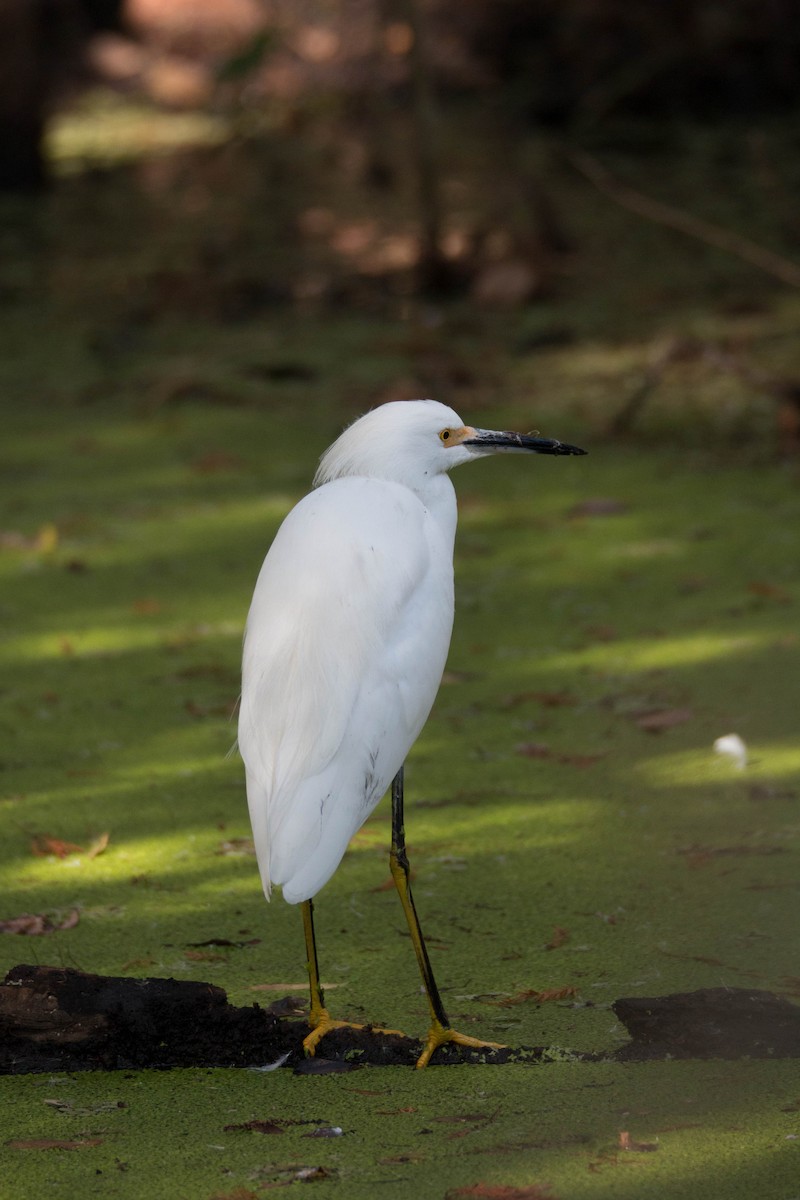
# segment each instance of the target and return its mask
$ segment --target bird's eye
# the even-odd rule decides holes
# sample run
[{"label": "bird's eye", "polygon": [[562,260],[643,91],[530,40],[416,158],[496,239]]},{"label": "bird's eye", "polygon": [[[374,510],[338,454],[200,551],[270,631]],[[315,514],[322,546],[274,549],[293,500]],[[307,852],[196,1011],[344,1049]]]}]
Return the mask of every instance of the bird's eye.
[{"label": "bird's eye", "polygon": [[440,439],[443,443],[447,443],[451,438],[451,430],[447,429],[443,429],[439,435]]}]

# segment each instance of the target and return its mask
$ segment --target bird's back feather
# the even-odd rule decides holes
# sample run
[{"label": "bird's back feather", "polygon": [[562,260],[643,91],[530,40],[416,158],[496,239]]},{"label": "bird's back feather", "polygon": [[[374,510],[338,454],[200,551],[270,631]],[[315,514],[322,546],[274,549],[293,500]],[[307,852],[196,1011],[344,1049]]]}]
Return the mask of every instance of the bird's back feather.
[{"label": "bird's back feather", "polygon": [[448,479],[439,493],[439,511],[434,513],[407,487],[378,478],[336,479],[306,496],[291,512],[279,530],[259,575],[245,632],[239,746],[246,765],[248,797],[258,859],[267,895],[271,882],[283,884],[285,898],[294,903],[314,895],[336,869],[350,839],[381,798],[422,727],[436,695],[448,648],[453,616],[452,547],[455,525],[455,499]]}]

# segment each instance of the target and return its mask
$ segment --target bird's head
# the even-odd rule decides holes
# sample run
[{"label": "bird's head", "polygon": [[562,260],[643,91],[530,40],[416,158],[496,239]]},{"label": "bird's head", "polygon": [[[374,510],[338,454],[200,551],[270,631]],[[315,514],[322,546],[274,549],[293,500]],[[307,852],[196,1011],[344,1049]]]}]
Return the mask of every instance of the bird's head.
[{"label": "bird's head", "polygon": [[316,486],[344,476],[363,476],[389,479],[414,488],[432,476],[444,474],[456,466],[476,458],[499,452],[529,452],[552,455],[584,455],[584,449],[534,434],[487,430],[466,425],[452,408],[432,400],[413,400],[387,403],[369,412],[350,425],[322,456],[314,482]]}]

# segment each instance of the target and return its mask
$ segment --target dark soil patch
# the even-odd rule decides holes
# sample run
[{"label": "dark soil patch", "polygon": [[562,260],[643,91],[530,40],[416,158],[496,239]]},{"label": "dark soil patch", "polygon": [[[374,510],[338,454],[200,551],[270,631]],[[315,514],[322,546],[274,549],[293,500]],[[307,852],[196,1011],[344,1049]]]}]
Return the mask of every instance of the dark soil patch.
[{"label": "dark soil patch", "polygon": [[[204,982],[98,976],[72,969],[21,965],[11,969],[0,989],[0,1073],[15,1074],[71,1070],[106,1070],[208,1066],[261,1068],[285,1064],[302,1073],[329,1073],[366,1065],[414,1065],[422,1045],[413,1039],[366,1028],[335,1030],[324,1039],[324,1055],[305,1059],[301,1040],[310,1031],[306,1022],[278,1017],[257,1005],[239,1009],[229,1004],[224,990]],[[658,998],[620,999],[612,1006],[634,1039],[615,1053],[620,1062],[665,1058],[800,1057],[800,1008],[770,993],[735,989],[710,989]],[[550,1057],[540,1048],[465,1049],[450,1045],[437,1052],[436,1064],[538,1062]],[[593,1060],[598,1056],[577,1054],[575,1058]]]}]

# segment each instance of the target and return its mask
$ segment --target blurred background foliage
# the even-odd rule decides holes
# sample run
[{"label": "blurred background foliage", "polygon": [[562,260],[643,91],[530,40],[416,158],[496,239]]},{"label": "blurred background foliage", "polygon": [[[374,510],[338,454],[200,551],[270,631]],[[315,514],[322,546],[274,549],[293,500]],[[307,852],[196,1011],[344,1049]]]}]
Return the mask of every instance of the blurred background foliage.
[{"label": "blurred background foliage", "polygon": [[[455,353],[452,327],[431,333],[445,305],[459,305],[472,345],[530,358],[600,337],[637,342],[632,360],[618,366],[596,425],[619,436],[632,431],[662,381],[708,392],[714,420],[737,435],[755,429],[788,454],[800,442],[800,368],[794,336],[799,266],[797,89],[800,31],[790,0],[684,0],[668,4],[587,0],[8,0],[0,8],[0,316],[11,358],[30,385],[27,338],[48,312],[61,330],[85,322],[75,336],[94,382],[76,382],[80,395],[99,387],[166,321],[205,321],[216,327],[354,313],[416,323],[423,346],[371,402],[422,391],[456,403],[468,385],[492,386],[479,365]],[[168,366],[161,393],[215,389],[184,366]],[[268,365],[261,386],[276,382],[274,371],[302,376],[314,367],[295,361]]]}]

